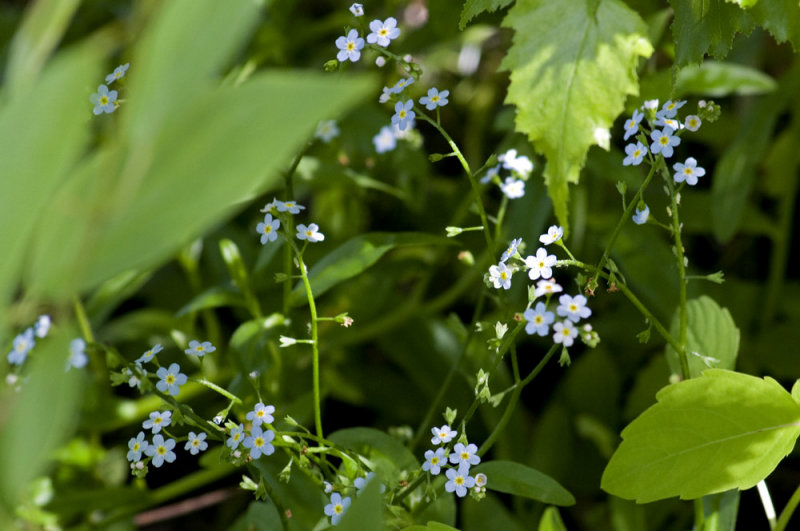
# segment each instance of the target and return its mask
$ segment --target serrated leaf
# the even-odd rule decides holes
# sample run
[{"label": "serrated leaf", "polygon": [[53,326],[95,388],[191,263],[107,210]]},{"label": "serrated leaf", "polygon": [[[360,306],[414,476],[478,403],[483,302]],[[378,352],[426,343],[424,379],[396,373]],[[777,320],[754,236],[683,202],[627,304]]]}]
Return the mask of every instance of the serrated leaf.
[{"label": "serrated leaf", "polygon": [[[371,233],[352,238],[328,254],[321,260],[311,267],[308,274],[314,296],[319,296],[337,284],[355,276],[373,265],[386,253],[396,247],[420,245],[456,245],[454,241],[445,237],[421,233]],[[306,294],[302,283],[298,283],[293,290],[290,297],[290,304],[297,305],[306,302]]]},{"label": "serrated leaf", "polygon": [[[687,302],[687,350],[690,354],[688,360],[691,377],[699,376],[703,371],[711,368],[734,370],[740,341],[740,332],[728,310],[719,306],[714,300],[707,296],[702,296]],[[671,372],[675,374],[681,374],[681,368],[677,353],[671,346],[667,345],[666,350],[666,356]],[[670,332],[673,337],[679,338],[679,312],[676,310],[671,323]],[[712,357],[719,361],[706,365],[700,356]],[[690,353],[696,352],[699,356]]]},{"label": "serrated leaf", "polygon": [[734,37],[738,33],[750,34],[755,25],[749,11],[742,10],[739,6],[727,3],[723,0],[669,0],[676,16],[672,25],[673,36],[675,43],[675,62],[679,66],[702,62],[706,53],[718,59],[723,59],[730,51]]},{"label": "serrated leaf", "polygon": [[714,97],[721,97],[733,94],[740,95],[755,95],[773,92],[777,87],[777,82],[770,76],[758,70],[742,65],[708,60],[699,65],[689,65],[683,68],[678,72],[675,82],[674,90],[676,97],[687,95],[702,95]]},{"label": "serrated leaf", "polygon": [[626,96],[638,94],[636,69],[639,58],[652,54],[652,47],[646,38],[648,28],[637,13],[618,0],[568,0],[556,2],[545,0],[519,0],[508,13],[502,25],[515,29],[514,42],[500,68],[510,71],[510,84],[506,101],[517,106],[516,130],[528,136],[538,152],[547,157],[544,178],[560,224],[567,227],[568,183],[577,183],[590,145],[600,144],[614,121],[623,110]]},{"label": "serrated leaf", "polygon": [[483,12],[494,12],[511,4],[515,0],[466,0],[463,7],[459,23],[459,27],[462,31],[471,20]]},{"label": "serrated leaf", "polygon": [[762,26],[780,43],[789,41],[795,53],[800,50],[800,3],[796,0],[762,0],[749,11],[757,23]]},{"label": "serrated leaf", "polygon": [[644,503],[676,496],[689,499],[736,488],[741,490],[753,487],[773,471],[781,459],[791,451],[800,432],[800,407],[790,394],[771,378],[763,379],[726,370],[714,369],[707,371],[700,377],[668,386],[657,394],[657,402],[622,431],[622,442],[611,459],[603,475],[601,487],[610,494]]},{"label": "serrated leaf", "polygon": [[471,474],[484,473],[487,477],[487,489],[532,499],[553,505],[568,506],[575,504],[575,497],[554,479],[534,469],[513,461],[492,460],[478,465],[471,470]]}]

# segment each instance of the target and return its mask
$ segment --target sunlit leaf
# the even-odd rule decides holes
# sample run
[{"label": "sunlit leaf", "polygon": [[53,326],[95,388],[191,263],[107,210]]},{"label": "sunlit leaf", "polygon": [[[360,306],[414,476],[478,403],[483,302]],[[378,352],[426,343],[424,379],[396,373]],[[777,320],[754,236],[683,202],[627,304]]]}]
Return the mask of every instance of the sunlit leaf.
[{"label": "sunlit leaf", "polygon": [[636,68],[640,57],[648,57],[652,52],[652,47],[646,38],[647,26],[637,13],[618,0],[567,0],[556,2],[544,0],[520,0],[511,8],[502,25],[515,29],[514,42],[500,68],[509,71],[511,80],[506,101],[517,106],[516,130],[528,136],[537,151],[546,157],[545,181],[561,225],[567,226],[568,183],[576,184],[590,146],[607,144],[608,131],[623,109],[626,96],[638,94]]},{"label": "sunlit leaf", "polygon": [[511,4],[515,0],[465,0],[459,23],[459,27],[462,31],[471,20],[483,12],[494,12]]},{"label": "sunlit leaf", "polygon": [[690,499],[735,488],[746,489],[754,486],[770,474],[784,456],[791,452],[800,433],[800,407],[790,394],[771,378],[764,379],[720,369],[707,370],[701,377],[674,384],[662,389],[657,396],[658,403],[648,409],[623,430],[621,443],[605,470],[601,485],[605,491],[620,497],[644,503],[675,496]]},{"label": "sunlit leaf", "polygon": [[741,33],[749,34],[755,25],[750,13],[733,4],[727,3],[723,0],[669,0],[675,14],[672,30],[675,43],[675,61],[678,66],[702,62],[704,55],[708,54],[718,59],[723,59],[729,52],[736,34]]},{"label": "sunlit leaf", "polygon": [[566,506],[575,505],[575,498],[554,479],[534,469],[516,462],[496,460],[492,460],[480,464],[471,469],[470,473],[484,473],[487,477],[487,489],[532,499],[553,505]]}]

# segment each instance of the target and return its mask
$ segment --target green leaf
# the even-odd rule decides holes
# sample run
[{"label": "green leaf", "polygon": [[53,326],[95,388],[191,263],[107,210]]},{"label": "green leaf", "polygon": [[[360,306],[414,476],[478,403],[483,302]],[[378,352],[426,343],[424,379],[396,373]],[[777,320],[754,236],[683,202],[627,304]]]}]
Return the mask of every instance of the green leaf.
[{"label": "green leaf", "polygon": [[800,380],[797,380],[793,385],[791,393],[794,400],[800,405]]},{"label": "green leaf", "polygon": [[557,508],[555,507],[547,507],[544,512],[539,522],[538,531],[568,531],[563,521]]},{"label": "green leaf", "polygon": [[[337,284],[359,274],[374,264],[386,253],[396,247],[423,245],[456,245],[456,242],[444,237],[421,233],[371,233],[352,238],[327,255],[309,270],[309,278],[314,296],[318,297]],[[290,299],[292,305],[302,304],[307,301],[306,294],[302,283],[298,283],[293,290]]]},{"label": "green leaf", "polygon": [[486,497],[482,500],[478,501],[470,497],[465,498],[461,503],[462,512],[461,517],[463,527],[463,531],[483,531],[491,529],[497,529],[505,531],[522,531],[522,528],[512,515],[508,508],[493,494],[487,493]]},{"label": "green leaf", "polygon": [[726,0],[726,2],[736,4],[740,7],[744,9],[747,9],[755,5],[759,0]]},{"label": "green leaf", "polygon": [[534,469],[513,461],[492,460],[478,465],[470,472],[486,474],[488,481],[486,487],[491,490],[529,498],[549,504],[563,506],[575,505],[575,498],[554,479]]},{"label": "green leaf", "polygon": [[723,59],[729,52],[736,33],[750,34],[755,25],[749,11],[744,11],[738,6],[727,3],[723,0],[669,0],[676,16],[672,25],[673,36],[675,43],[675,61],[678,67],[693,63],[701,63],[707,53],[718,59]]},{"label": "green leaf", "polygon": [[714,97],[724,97],[732,94],[741,95],[757,95],[772,92],[777,89],[777,82],[771,77],[756,69],[742,65],[708,60],[699,65],[689,65],[681,69],[678,73],[675,82],[674,90],[676,97],[688,95],[702,95]]},{"label": "green leaf", "polygon": [[383,477],[391,478],[400,470],[416,468],[419,464],[414,456],[400,441],[377,429],[357,427],[338,430],[327,437],[330,441],[359,453],[374,462],[377,468],[382,469]]},{"label": "green leaf", "polygon": [[483,12],[494,12],[511,4],[515,0],[466,0],[463,7],[459,23],[459,27],[462,31],[471,20]]},{"label": "green leaf", "polygon": [[[734,370],[738,353],[740,338],[740,331],[736,326],[730,313],[727,309],[721,307],[707,295],[687,302],[687,350],[690,354],[688,360],[691,377],[695,377],[711,367],[721,369]],[[667,345],[666,350],[666,356],[671,372],[675,374],[681,374],[680,362],[677,353],[671,346]],[[671,323],[670,332],[673,337],[679,338],[679,312],[676,310]],[[691,354],[692,352],[719,360],[708,365],[698,356]]]},{"label": "green leaf", "polygon": [[762,0],[749,11],[757,23],[762,26],[780,43],[789,41],[796,54],[800,49],[800,3],[796,0]]},{"label": "green leaf", "polygon": [[254,501],[250,503],[245,514],[238,518],[229,531],[270,531],[281,528],[282,524],[277,509],[272,501],[268,499],[263,502]]},{"label": "green leaf", "polygon": [[506,16],[503,25],[515,29],[514,43],[501,65],[502,69],[510,71],[510,84],[506,101],[517,106],[516,130],[527,135],[537,151],[548,159],[543,175],[558,218],[562,226],[567,226],[568,183],[577,183],[590,145],[599,144],[607,149],[607,132],[623,109],[626,96],[638,94],[636,68],[640,57],[648,57],[652,52],[652,47],[646,38],[648,28],[637,13],[618,0],[567,0],[556,2],[545,0],[519,0]]},{"label": "green leaf", "polygon": [[772,378],[763,379],[725,370],[713,369],[707,371],[700,377],[668,386],[657,394],[658,403],[648,409],[623,430],[621,443],[605,470],[601,484],[605,491],[620,497],[644,503],[675,496],[691,499],[736,488],[741,490],[752,487],[769,475],[783,457],[791,451],[800,432],[800,405]]},{"label": "green leaf", "polygon": [[344,531],[381,530],[386,528],[383,522],[382,514],[383,502],[382,504],[381,483],[373,478],[359,494],[358,497],[354,497],[352,504],[347,510],[336,528]]}]

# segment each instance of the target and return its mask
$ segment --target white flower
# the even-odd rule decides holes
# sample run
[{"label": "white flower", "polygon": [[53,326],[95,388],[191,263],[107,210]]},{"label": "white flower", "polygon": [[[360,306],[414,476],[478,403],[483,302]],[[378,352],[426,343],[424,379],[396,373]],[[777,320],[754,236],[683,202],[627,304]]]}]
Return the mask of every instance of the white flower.
[{"label": "white flower", "polygon": [[643,105],[643,109],[654,110],[658,108],[659,100],[657,99],[651,99],[653,100],[648,100],[644,101]]},{"label": "white flower", "polygon": [[511,149],[506,152],[498,156],[498,161],[502,162],[504,168],[510,170],[515,171],[525,178],[529,175],[533,168],[533,164],[527,156],[517,156],[517,149]]},{"label": "white flower", "polygon": [[279,338],[280,343],[280,347],[286,347],[294,345],[297,343],[297,339],[281,335]]},{"label": "white flower", "polygon": [[510,289],[512,273],[505,263],[500,262],[499,264],[490,266],[489,271],[490,279],[496,289],[502,288],[507,290]]},{"label": "white flower", "polygon": [[398,141],[391,127],[383,126],[378,134],[374,136],[372,140],[375,147],[376,152],[380,154],[383,153],[394,150]]},{"label": "white flower", "polygon": [[559,305],[556,311],[558,316],[565,317],[573,322],[577,323],[580,319],[589,317],[591,314],[591,310],[586,306],[587,300],[585,296],[579,294],[574,297],[564,294],[559,297]]},{"label": "white flower", "polygon": [[349,9],[352,14],[357,17],[363,16],[364,14],[363,5],[359,3],[353,3],[350,7]]},{"label": "white flower", "polygon": [[567,347],[572,346],[574,339],[577,335],[578,332],[570,320],[566,320],[562,322],[558,322],[553,325],[554,334],[553,339],[555,343],[560,343]]},{"label": "white flower", "polygon": [[544,245],[548,245],[557,241],[561,239],[563,235],[563,229],[559,226],[553,225],[548,228],[548,233],[544,234],[539,237],[539,241]]},{"label": "white flower", "polygon": [[647,148],[642,143],[637,141],[635,145],[631,143],[626,146],[625,149],[627,156],[623,161],[623,166],[634,165],[639,165],[642,161],[644,156],[647,152]]},{"label": "white flower", "polygon": [[505,182],[500,185],[501,191],[505,194],[507,198],[512,199],[520,198],[524,196],[524,190],[525,182],[521,180],[514,179],[513,177],[506,177]]},{"label": "white flower", "polygon": [[698,130],[702,124],[701,119],[696,115],[688,115],[685,119],[684,124],[685,128],[690,131],[694,132]]},{"label": "white flower", "polygon": [[457,431],[451,430],[450,425],[445,425],[440,428],[434,427],[431,431],[434,436],[431,440],[431,443],[435,445],[442,444],[447,444],[457,435]]},{"label": "white flower", "polygon": [[552,277],[552,268],[556,263],[557,259],[555,255],[549,255],[544,247],[540,247],[537,251],[535,256],[527,256],[524,261],[529,270],[528,274],[531,280],[535,280],[540,278],[547,279]]},{"label": "white flower", "polygon": [[340,131],[335,120],[326,120],[318,123],[315,134],[315,137],[326,143],[330,142],[330,140],[339,136]]},{"label": "white flower", "polygon": [[552,279],[547,280],[539,280],[536,288],[534,292],[534,297],[538,298],[544,295],[551,294],[563,291],[563,288]]}]

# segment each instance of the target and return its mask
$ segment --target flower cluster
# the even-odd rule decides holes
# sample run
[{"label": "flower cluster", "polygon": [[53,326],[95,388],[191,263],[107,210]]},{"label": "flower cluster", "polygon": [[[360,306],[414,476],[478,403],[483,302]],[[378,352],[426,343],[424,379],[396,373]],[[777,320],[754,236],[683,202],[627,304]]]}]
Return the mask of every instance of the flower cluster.
[{"label": "flower cluster", "polygon": [[[553,279],[553,269],[557,264],[557,256],[548,253],[546,246],[555,243],[563,247],[563,228],[556,226],[551,226],[546,233],[540,236],[539,241],[546,247],[539,247],[534,255],[529,255],[523,258],[519,251],[523,242],[521,238],[514,239],[503,253],[498,264],[490,266],[487,281],[497,289],[510,289],[513,273],[520,270],[527,270],[529,280],[537,282],[529,290],[529,304],[522,316],[526,322],[525,330],[530,335],[546,336],[552,332],[553,343],[571,347],[579,333],[577,326],[580,320],[587,318],[591,315],[591,309],[586,306],[588,301],[585,296],[578,294],[574,296],[564,294],[559,297],[555,312],[547,310],[551,297],[564,289]],[[588,344],[596,343],[596,336],[589,327],[580,337]],[[563,318],[556,323],[556,315]],[[544,296],[544,300],[536,301]]]},{"label": "flower cluster", "polygon": [[[7,355],[7,360],[10,365],[15,366],[19,369],[25,362],[39,339],[45,338],[49,333],[52,323],[50,316],[45,314],[38,317],[36,322],[15,337],[12,342],[10,350]],[[82,368],[86,366],[89,360],[86,350],[86,342],[79,337],[70,342],[66,364],[66,369],[75,368]],[[17,379],[16,373],[10,373],[7,378],[7,384],[16,383]]]},{"label": "flower cluster", "polygon": [[[699,114],[688,115],[681,121],[676,114],[687,102],[683,100],[668,100],[658,109],[659,100],[648,100],[638,109],[634,110],[633,115],[624,122],[624,139],[628,140],[632,136],[636,139],[636,143],[630,143],[625,146],[624,166],[638,166],[646,159],[651,165],[655,163],[655,156],[659,154],[666,160],[674,155],[674,149],[681,144],[681,134],[685,131],[696,132],[702,124],[701,114],[713,115],[713,103],[709,109],[705,101],[699,102]],[[705,169],[699,166],[695,158],[689,157],[683,163],[677,162],[671,166],[674,171],[673,180],[676,184],[685,183],[690,186],[696,185],[699,178],[705,176]],[[649,219],[650,211],[645,202],[640,202],[633,218],[634,223],[642,225]],[[647,139],[648,135],[651,141],[648,146]],[[646,124],[642,122],[647,117]]]},{"label": "flower cluster", "polygon": [[94,105],[93,114],[98,115],[105,113],[111,114],[119,107],[118,94],[118,90],[109,90],[108,86],[124,77],[130,66],[130,62],[115,68],[113,72],[109,74],[105,77],[106,84],[99,85],[96,93],[90,96],[90,102]]},{"label": "flower cluster", "polygon": [[[272,202],[268,203],[260,212],[266,212],[263,222],[258,223],[256,230],[261,236],[261,243],[264,244],[275,241],[278,236],[278,230],[281,226],[281,215],[297,214],[306,208],[293,201],[288,201],[284,202],[274,198]],[[325,237],[323,233],[319,232],[319,225],[312,223],[307,226],[299,223],[296,227],[296,239],[312,243],[323,241]],[[277,217],[272,217],[274,213]]]},{"label": "flower cluster", "polygon": [[[369,24],[370,33],[366,37],[366,43],[385,48],[395,39],[399,37],[401,31],[397,26],[397,21],[394,17],[390,17],[383,21],[378,19],[372,20]],[[365,46],[365,40],[356,29],[350,29],[345,35],[337,38],[335,44],[338,50],[337,55],[337,59],[340,63],[348,61],[355,62],[360,61],[361,53]],[[364,15],[363,5],[359,3],[353,3],[349,9],[354,16],[359,17]]]},{"label": "flower cluster", "polygon": [[464,436],[451,449],[448,444],[457,436],[457,431],[452,430],[448,424],[441,427],[435,427],[431,429],[432,436],[431,443],[438,448],[427,450],[424,455],[425,461],[422,466],[423,470],[434,476],[439,475],[446,466],[445,475],[448,480],[445,484],[445,491],[454,492],[459,497],[465,497],[471,488],[475,494],[479,495],[485,492],[486,478],[485,474],[470,475],[470,468],[480,463],[482,459],[477,455],[478,449],[476,445],[468,442]]},{"label": "flower cluster", "polygon": [[[516,149],[511,149],[496,157],[499,163],[493,167],[488,169],[485,176],[479,181],[483,184],[487,184],[493,182],[497,184],[505,196],[509,199],[516,199],[524,196],[525,191],[524,186],[533,169],[533,164],[527,156],[523,155],[518,155]],[[503,179],[500,174],[501,169],[510,171],[511,175],[507,176]]]},{"label": "flower cluster", "polygon": [[274,406],[259,402],[252,411],[247,414],[246,419],[252,422],[249,435],[245,430],[244,424],[232,424],[226,444],[233,453],[234,457],[240,457],[241,453],[238,449],[240,444],[245,448],[249,449],[249,458],[257,459],[264,455],[272,455],[276,449],[271,443],[275,437],[275,432],[268,427],[274,420],[273,414],[275,410]]}]

